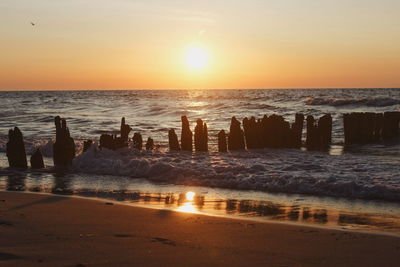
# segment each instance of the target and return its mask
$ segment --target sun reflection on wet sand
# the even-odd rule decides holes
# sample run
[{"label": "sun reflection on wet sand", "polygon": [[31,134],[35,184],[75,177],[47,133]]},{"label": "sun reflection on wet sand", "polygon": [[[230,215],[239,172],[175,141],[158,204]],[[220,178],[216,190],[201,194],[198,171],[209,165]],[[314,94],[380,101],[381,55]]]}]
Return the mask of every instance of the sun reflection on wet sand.
[{"label": "sun reflection on wet sand", "polygon": [[186,200],[191,201],[195,200],[194,199],[195,193],[190,191],[185,194],[186,196]]},{"label": "sun reflection on wet sand", "polygon": [[193,202],[196,194],[193,192],[189,191],[185,193],[187,194],[181,194],[179,199],[178,202],[179,207],[175,210],[182,212],[189,213],[198,213],[198,209],[197,208],[194,204]]},{"label": "sun reflection on wet sand", "polygon": [[[328,199],[318,200],[324,203],[315,202],[315,197],[297,196],[291,197],[262,193],[262,198],[249,199],[255,194],[246,195],[242,192],[236,198],[231,195],[216,195],[209,189],[202,191],[188,189],[177,192],[151,192],[148,187],[142,191],[137,189],[133,190],[115,188],[111,189],[91,188],[71,174],[65,175],[56,173],[46,174],[25,174],[18,172],[0,178],[0,190],[9,191],[17,191],[38,192],[67,195],[74,195],[82,197],[106,199],[142,206],[143,205],[193,214],[208,214],[240,218],[251,218],[257,220],[269,220],[295,222],[302,224],[315,225],[345,229],[390,233],[400,236],[399,228],[400,222],[399,209],[397,203],[384,203],[373,201],[366,202],[361,200],[335,200],[335,204]],[[229,190],[230,194],[235,192]]]}]

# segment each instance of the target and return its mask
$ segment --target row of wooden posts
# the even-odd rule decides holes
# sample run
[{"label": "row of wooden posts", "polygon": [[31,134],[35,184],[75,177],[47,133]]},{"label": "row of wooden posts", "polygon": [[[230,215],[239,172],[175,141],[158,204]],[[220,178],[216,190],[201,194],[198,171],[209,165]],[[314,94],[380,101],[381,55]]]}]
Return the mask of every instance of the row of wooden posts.
[{"label": "row of wooden posts", "polygon": [[[273,114],[259,119],[252,117],[243,119],[243,130],[240,122],[232,116],[229,133],[222,130],[218,133],[218,151],[223,152],[246,149],[275,148],[299,148],[303,145],[302,138],[304,119],[304,114],[296,114],[294,123],[290,124],[281,116]],[[400,112],[387,112],[383,113],[359,113],[343,114],[345,144],[364,144],[382,141],[388,141],[398,138],[399,134]],[[173,128],[168,133],[170,151],[208,151],[208,131],[207,124],[200,119],[197,120],[193,135],[187,116],[182,116],[181,142],[179,143],[178,136]],[[330,114],[325,114],[317,120],[309,114],[306,119],[306,137],[305,146],[309,149],[323,149],[330,145],[332,138],[332,118]],[[62,166],[69,165],[75,157],[75,144],[67,126],[66,120],[55,116],[56,139],[53,145],[53,159],[55,166]],[[10,167],[27,168],[26,154],[22,134],[17,126],[9,131],[9,140],[7,144],[6,151]],[[105,134],[101,134],[99,147],[114,150],[128,146],[129,134],[132,129],[129,125],[125,123],[125,118],[121,119],[120,136]],[[42,153],[38,149],[31,155],[30,162],[32,168],[44,168]],[[143,146],[142,134],[135,132],[132,139],[132,144],[135,149],[142,150]],[[154,140],[149,137],[145,145],[146,150],[154,150]],[[83,146],[83,153],[93,144],[93,140],[86,140]]]},{"label": "row of wooden posts", "polygon": [[[234,117],[231,118],[230,130],[228,134],[222,129],[218,134],[218,152],[248,149],[275,148],[300,148],[302,145],[302,138],[304,114],[295,114],[295,122],[291,125],[281,116],[274,114],[270,116],[264,116],[261,120],[254,117],[243,119],[243,130],[240,122]],[[332,117],[328,114],[323,116],[317,121],[311,116],[307,116],[307,133],[306,146],[310,149],[314,149],[326,147],[331,143],[332,121]],[[169,148],[176,151],[180,150],[189,151],[193,150],[192,142],[193,134],[189,127],[189,123],[186,116],[182,116],[181,146],[179,144],[178,137],[174,129],[169,129]],[[199,118],[194,131],[194,151],[208,151],[208,140],[207,125]]]}]

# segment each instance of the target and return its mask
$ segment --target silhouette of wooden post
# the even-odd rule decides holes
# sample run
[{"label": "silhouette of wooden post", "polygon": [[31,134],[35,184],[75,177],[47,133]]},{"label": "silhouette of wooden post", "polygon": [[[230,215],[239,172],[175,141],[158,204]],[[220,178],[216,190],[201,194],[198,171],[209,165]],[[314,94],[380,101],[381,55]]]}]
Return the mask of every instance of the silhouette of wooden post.
[{"label": "silhouette of wooden post", "polygon": [[31,155],[30,162],[32,170],[33,169],[39,169],[44,168],[44,164],[42,155],[39,148]]},{"label": "silhouette of wooden post", "polygon": [[116,137],[118,136],[114,134],[102,134],[100,137],[100,148],[105,148],[109,149],[114,150],[125,147],[129,146],[128,145],[129,134],[132,129],[129,125],[125,123],[125,117],[122,117],[121,121],[120,132],[120,137]]},{"label": "silhouette of wooden post", "polygon": [[315,120],[313,116],[312,115],[308,115],[306,120],[307,122],[307,130],[306,145],[308,149],[315,149],[318,145],[318,129],[316,125],[315,124]]},{"label": "silhouette of wooden post", "polygon": [[17,126],[13,129],[10,129],[8,134],[8,138],[9,140],[6,145],[6,153],[10,167],[21,168],[27,168],[27,162],[26,155],[22,133]]},{"label": "silhouette of wooden post", "polygon": [[107,134],[101,134],[99,142],[100,144],[100,148],[106,148],[111,150],[115,150],[116,149],[115,140],[115,136]]},{"label": "silhouette of wooden post", "polygon": [[182,124],[181,139],[181,149],[185,151],[190,151],[190,153],[193,149],[193,134],[191,130],[190,129],[188,118],[186,116],[182,116],[181,119]]},{"label": "silhouette of wooden post", "polygon": [[180,150],[180,146],[178,140],[178,138],[176,134],[174,129],[170,129],[168,133],[169,141],[169,147],[170,151],[178,151]]},{"label": "silhouette of wooden post", "polygon": [[227,138],[226,134],[224,130],[221,130],[218,134],[218,151],[221,152],[227,152],[227,142],[226,138]]},{"label": "silhouette of wooden post", "polygon": [[147,141],[145,147],[146,145],[146,150],[153,150],[154,148],[154,140],[150,137],[148,137]]},{"label": "silhouette of wooden post", "polygon": [[269,119],[267,115],[264,115],[262,119],[261,120],[261,126],[260,124],[261,132],[261,147],[264,148],[271,147],[271,143],[270,136],[271,132],[270,131],[270,123]]},{"label": "silhouette of wooden post", "polygon": [[319,118],[318,123],[318,132],[320,136],[319,137],[319,146],[324,147],[329,146],[327,145],[331,144],[332,136],[332,118],[330,114],[326,114]]},{"label": "silhouette of wooden post", "polygon": [[128,141],[129,134],[132,129],[129,125],[125,124],[125,117],[122,117],[121,121],[120,132],[122,142],[127,143]]},{"label": "silhouette of wooden post", "polygon": [[59,116],[55,117],[56,135],[56,140],[53,146],[53,160],[55,165],[66,165],[70,164],[75,156],[75,144],[73,138],[71,138],[69,130],[66,123],[65,119],[61,119]]},{"label": "silhouette of wooden post", "polygon": [[[385,114],[379,113],[358,113],[344,114],[343,117],[344,132],[345,140],[345,144],[366,144],[380,141],[381,139],[388,140],[398,135],[400,117],[396,120],[396,115],[393,115],[397,112],[385,112]],[[394,116],[391,118],[389,117]]]},{"label": "silhouette of wooden post", "polygon": [[290,123],[283,119],[283,116],[282,118],[283,120],[281,125],[282,133],[282,143],[281,147],[284,148],[290,148],[292,145],[292,139],[291,132]]},{"label": "silhouette of wooden post", "polygon": [[304,119],[304,115],[302,114],[297,113],[295,116],[295,121],[292,125],[291,130],[292,134],[291,135],[291,146],[295,148],[300,148],[302,144],[302,135]]},{"label": "silhouette of wooden post", "polygon": [[384,117],[382,113],[376,113],[375,115],[374,128],[374,132],[373,141],[375,142],[379,141],[382,137],[383,129],[383,123]]},{"label": "silhouette of wooden post", "polygon": [[137,132],[138,133],[134,133],[134,135],[132,139],[133,144],[133,148],[137,149],[138,150],[142,150],[142,145],[143,143],[142,136],[141,134]]},{"label": "silhouette of wooden post", "polygon": [[247,117],[243,119],[243,125],[244,133],[246,144],[247,149],[254,149],[259,148],[261,147],[260,142],[260,127],[259,124],[261,123],[256,121],[255,117],[251,117],[249,120]]},{"label": "silhouette of wooden post", "polygon": [[233,116],[231,120],[230,131],[228,135],[228,149],[231,150],[238,150],[245,149],[244,133],[240,126],[240,122],[234,117]]},{"label": "silhouette of wooden post", "polygon": [[208,128],[206,123],[204,123],[203,130],[204,145],[204,149],[206,149],[203,151],[208,151]]},{"label": "silhouette of wooden post", "polygon": [[198,151],[208,151],[208,139],[207,126],[201,119],[197,119],[197,124],[195,128],[194,143],[195,141],[195,150]]},{"label": "silhouette of wooden post", "polygon": [[383,129],[382,136],[385,141],[390,141],[399,135],[400,112],[385,112],[383,115]]},{"label": "silhouette of wooden post", "polygon": [[267,141],[268,147],[275,148],[289,147],[288,146],[288,141],[290,133],[289,132],[289,126],[288,122],[285,121],[283,117],[275,114],[273,114],[267,118],[265,122],[266,123],[267,137]]},{"label": "silhouette of wooden post", "polygon": [[353,144],[355,139],[354,132],[355,127],[353,119],[354,114],[345,114],[344,113],[343,118],[344,134],[345,144]]},{"label": "silhouette of wooden post", "polygon": [[82,153],[86,152],[91,146],[93,143],[93,141],[89,139],[90,140],[84,141],[83,148],[83,149]]}]

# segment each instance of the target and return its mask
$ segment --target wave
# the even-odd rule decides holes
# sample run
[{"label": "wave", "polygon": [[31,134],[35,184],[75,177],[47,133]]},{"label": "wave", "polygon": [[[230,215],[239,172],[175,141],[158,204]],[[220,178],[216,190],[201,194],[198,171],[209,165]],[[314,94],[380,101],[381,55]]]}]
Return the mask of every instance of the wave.
[{"label": "wave", "polygon": [[90,150],[74,159],[73,164],[73,170],[77,172],[95,174],[125,176],[133,178],[147,178],[148,180],[165,183],[249,190],[329,196],[368,199],[378,199],[400,201],[400,186],[394,170],[398,167],[396,163],[382,162],[350,156],[337,157],[317,152],[311,153],[294,150],[264,150],[257,152],[251,152],[245,151],[225,154],[211,153],[198,153],[194,154],[182,152],[138,151],[125,148],[118,151],[100,150],[93,145]]},{"label": "wave", "polygon": [[308,105],[319,105],[338,106],[355,105],[359,106],[378,107],[384,107],[388,106],[399,105],[400,103],[400,99],[388,98],[363,98],[359,99],[349,98],[331,98],[309,97],[304,100],[304,103]]}]

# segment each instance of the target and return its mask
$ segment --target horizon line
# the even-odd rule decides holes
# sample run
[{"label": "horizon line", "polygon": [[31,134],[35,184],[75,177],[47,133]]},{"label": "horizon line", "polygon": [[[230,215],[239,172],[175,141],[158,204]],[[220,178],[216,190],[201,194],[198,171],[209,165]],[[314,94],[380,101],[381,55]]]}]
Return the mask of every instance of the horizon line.
[{"label": "horizon line", "polygon": [[74,89],[76,88],[70,89],[0,89],[0,92],[31,92],[36,91],[40,92],[49,91],[162,91],[164,90],[169,91],[173,91],[188,90],[186,91],[195,90],[352,90],[375,89],[400,89],[400,87],[302,87],[296,88],[288,87],[286,88],[160,88],[152,89],[146,88],[134,88],[128,89],[130,88],[120,89],[108,89],[110,88],[104,89]]}]

